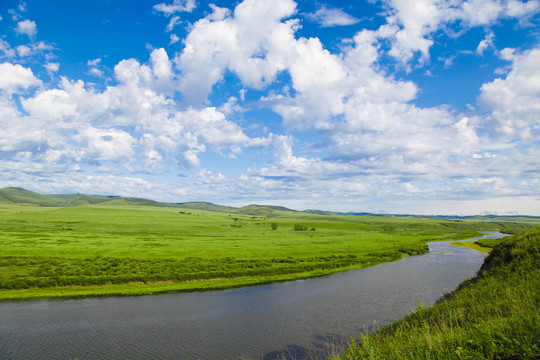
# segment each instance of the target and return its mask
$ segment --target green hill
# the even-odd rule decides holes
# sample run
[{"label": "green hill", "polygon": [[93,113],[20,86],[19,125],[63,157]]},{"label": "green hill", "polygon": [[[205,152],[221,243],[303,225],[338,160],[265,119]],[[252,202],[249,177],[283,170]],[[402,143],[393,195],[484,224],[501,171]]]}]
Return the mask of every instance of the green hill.
[{"label": "green hill", "polygon": [[19,204],[34,205],[48,207],[68,207],[102,203],[110,201],[119,197],[113,196],[90,195],[78,194],[56,194],[44,195],[21,188],[17,187],[8,187],[0,189],[0,203]]},{"label": "green hill", "polygon": [[278,206],[262,205],[258,205],[252,204],[237,209],[233,212],[248,215],[258,216],[275,217],[281,215],[285,213],[298,212],[294,210],[283,207]]},{"label": "green hill", "polygon": [[16,187],[9,187],[0,189],[0,203],[25,204],[43,206],[62,206],[66,202],[61,198],[59,198],[53,195],[44,195],[27,190],[22,188]]},{"label": "green hill", "polygon": [[180,203],[176,204],[179,208],[187,209],[207,211],[218,212],[230,213],[234,212],[237,208],[231,207],[218,205],[208,202],[187,202],[185,203]]}]

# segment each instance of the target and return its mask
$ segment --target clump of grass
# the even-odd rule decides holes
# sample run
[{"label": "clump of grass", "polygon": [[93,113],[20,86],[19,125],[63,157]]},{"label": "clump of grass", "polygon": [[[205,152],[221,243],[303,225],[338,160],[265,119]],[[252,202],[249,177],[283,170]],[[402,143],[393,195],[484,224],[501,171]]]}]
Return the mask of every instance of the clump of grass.
[{"label": "clump of grass", "polygon": [[513,237],[496,246],[486,259],[476,278],[465,282],[455,291],[442,298],[435,306],[425,309],[420,306],[415,313],[374,333],[367,333],[351,344],[344,354],[334,359],[540,359],[540,228]]}]

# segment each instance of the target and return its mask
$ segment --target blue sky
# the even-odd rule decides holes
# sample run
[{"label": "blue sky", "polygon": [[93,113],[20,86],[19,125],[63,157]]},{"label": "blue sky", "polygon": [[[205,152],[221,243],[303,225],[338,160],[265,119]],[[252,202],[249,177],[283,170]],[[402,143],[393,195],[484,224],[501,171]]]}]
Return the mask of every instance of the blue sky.
[{"label": "blue sky", "polygon": [[418,214],[519,214],[540,215],[540,63],[539,0],[444,0],[326,1],[258,0],[205,2],[190,0],[142,1],[107,0],[85,1],[33,1],[3,0],[0,4],[0,186],[19,186],[42,193],[79,193],[136,196],[170,202],[207,201],[225,205],[274,204],[299,209]]}]

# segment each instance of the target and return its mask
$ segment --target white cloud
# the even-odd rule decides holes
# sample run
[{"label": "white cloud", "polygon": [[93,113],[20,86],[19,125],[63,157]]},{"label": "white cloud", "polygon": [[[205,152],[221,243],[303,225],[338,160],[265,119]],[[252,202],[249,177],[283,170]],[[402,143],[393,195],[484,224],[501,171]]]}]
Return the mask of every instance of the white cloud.
[{"label": "white cloud", "polygon": [[392,46],[389,54],[405,64],[414,59],[416,54],[420,54],[419,60],[421,64],[427,61],[430,49],[433,44],[432,36],[438,31],[452,24],[460,23],[460,31],[465,31],[472,27],[479,26],[487,26],[502,18],[514,17],[524,19],[538,11],[540,2],[536,0],[531,0],[525,3],[512,0],[469,0],[461,2],[450,0],[385,0],[390,10],[386,18],[387,23],[378,29],[377,34],[382,39],[390,39]]},{"label": "white cloud", "polygon": [[175,34],[171,34],[170,37],[170,42],[169,44],[171,45],[176,43],[180,41],[180,38]]},{"label": "white cloud", "polygon": [[27,10],[27,4],[24,2],[20,2],[20,4],[18,6],[19,11],[24,12],[28,11]]},{"label": "white cloud", "polygon": [[21,46],[17,46],[17,52],[20,57],[25,57],[31,55],[32,53],[31,49],[28,46],[24,45],[19,45]]},{"label": "white cloud", "polygon": [[173,192],[173,193],[182,197],[186,196],[188,192],[186,189],[179,188],[181,189],[175,189]]},{"label": "white cloud", "polygon": [[100,78],[102,78],[104,75],[103,71],[95,67],[90,69],[89,73],[94,76]]},{"label": "white cloud", "polygon": [[488,33],[483,40],[481,40],[476,49],[476,53],[481,56],[483,56],[484,52],[485,51],[490,48],[494,48],[494,43],[493,41],[494,37],[493,33]]},{"label": "white cloud", "polygon": [[520,54],[515,54],[512,50],[507,50],[502,53],[502,57],[513,62],[511,70],[505,79],[499,78],[489,83],[484,84],[481,88],[481,99],[492,111],[492,118],[496,121],[497,130],[504,136],[510,138],[519,138],[526,141],[537,141],[540,137],[540,124],[539,120],[540,108],[540,47]]},{"label": "white cloud", "polygon": [[3,58],[14,59],[12,58],[20,57],[22,61],[27,61],[31,57],[38,55],[43,55],[47,58],[51,57],[50,56],[50,51],[54,49],[52,46],[42,41],[38,42],[34,42],[24,45],[20,45],[14,48],[12,48],[10,44],[2,39],[0,39],[0,51],[3,55],[0,54],[0,59]]},{"label": "white cloud", "polygon": [[32,70],[28,68],[25,68],[18,64],[14,65],[10,63],[0,63],[0,90],[2,90],[9,94],[16,92],[22,89],[26,89],[32,86],[37,86],[41,84],[41,81],[36,78],[33,74]]},{"label": "white cloud", "polygon": [[[33,75],[30,69],[7,63],[0,65],[0,87],[8,96],[1,99],[0,110],[2,117],[2,130],[0,134],[0,149],[10,152],[7,157],[17,157],[29,169],[41,169],[39,162],[56,161],[68,164],[92,164],[104,169],[115,169],[114,163],[125,166],[124,171],[135,171],[142,168],[157,169],[172,161],[185,168],[199,167],[198,155],[209,147],[218,151],[232,155],[241,153],[243,147],[258,147],[268,145],[269,139],[251,138],[245,134],[240,126],[226,118],[224,114],[213,107],[208,108],[179,110],[168,94],[173,94],[175,74],[165,49],[156,49],[151,54],[148,64],[142,64],[133,59],[123,60],[115,66],[114,71],[117,84],[98,91],[86,86],[82,80],[72,81],[62,77],[58,88],[42,89],[29,96],[20,99],[20,103],[26,114],[19,113],[11,93],[41,84]],[[51,71],[57,71],[59,64],[47,64]],[[100,64],[99,59],[87,63],[91,66]]]},{"label": "white cloud", "polygon": [[270,2],[262,0],[246,0],[235,8],[234,16],[216,20],[216,7],[212,15],[195,23],[185,42],[186,46],[181,54],[175,60],[176,65],[182,72],[180,83],[180,90],[186,102],[192,104],[199,104],[204,101],[212,89],[213,85],[221,79],[226,69],[233,71],[238,75],[243,83],[250,87],[261,88],[273,81],[278,71],[285,69],[283,57],[287,55],[282,53],[289,50],[290,42],[294,40],[293,31],[297,21],[282,23],[281,19],[291,16],[295,10],[295,3],[291,0],[281,0]]},{"label": "white cloud", "polygon": [[15,50],[11,47],[9,43],[4,40],[0,38],[0,50],[3,54],[3,56],[1,57],[13,58],[17,55],[16,54]]},{"label": "white cloud", "polygon": [[170,32],[173,30],[175,26],[181,23],[180,17],[178,16],[173,16],[168,24],[166,28],[167,31]]},{"label": "white cloud", "polygon": [[540,1],[536,0],[530,0],[526,2],[515,0],[509,0],[506,5],[506,12],[508,16],[513,17],[525,17],[532,14],[536,13],[540,8]]},{"label": "white cloud", "polygon": [[343,26],[357,24],[359,20],[340,9],[332,8],[327,8],[323,6],[314,13],[308,15],[310,18],[319,23],[324,27]]},{"label": "white cloud", "polygon": [[225,18],[230,16],[231,12],[231,10],[227,8],[221,8],[213,4],[209,4],[209,6],[212,10],[212,12],[207,18],[212,21],[220,21],[225,19]]},{"label": "white cloud", "polygon": [[[53,89],[41,92],[40,92],[34,97],[23,100],[22,103],[23,107],[30,115],[43,120],[47,120],[51,122],[57,121],[59,126],[66,126],[60,124],[63,122],[67,123],[71,122],[73,118],[77,117],[77,105],[73,100],[69,92],[65,90],[57,89]],[[76,128],[78,124],[73,124],[72,127]]]},{"label": "white cloud", "polygon": [[87,66],[91,67],[88,73],[98,78],[103,78],[104,76],[104,71],[99,68],[102,61],[102,59],[100,58],[96,58],[96,59],[87,61]]},{"label": "white cloud", "polygon": [[99,58],[92,60],[88,60],[87,63],[87,65],[93,67],[98,66],[101,62],[102,60]]},{"label": "white cloud", "polygon": [[497,19],[503,12],[504,8],[501,2],[496,0],[467,0],[462,5],[461,12],[460,16],[472,26],[482,25],[486,25],[491,23]]},{"label": "white cloud", "polygon": [[318,129],[330,129],[334,127],[333,123],[339,123],[341,118],[347,115],[350,108],[360,108],[374,104],[381,104],[381,108],[386,104],[411,101],[416,95],[416,86],[410,82],[398,81],[385,77],[383,73],[377,72],[373,65],[378,56],[376,47],[373,45],[375,33],[368,31],[362,31],[355,36],[354,43],[344,54],[336,55],[325,50],[318,39],[300,39],[294,43],[293,49],[296,56],[291,56],[290,72],[293,86],[297,94],[293,97],[281,95],[265,98],[268,103],[273,104],[273,109],[283,117],[286,124],[299,129],[313,126]]},{"label": "white cloud", "polygon": [[170,16],[178,12],[189,12],[193,11],[196,7],[195,0],[174,0],[172,4],[168,4],[162,3],[158,4],[153,7],[155,11],[162,12],[166,16]]},{"label": "white cloud", "polygon": [[24,34],[31,38],[36,34],[37,34],[37,30],[36,23],[33,21],[26,19],[28,20],[24,20],[17,23],[17,27],[15,29],[16,32],[20,34]]},{"label": "white cloud", "polygon": [[79,131],[75,138],[79,142],[85,146],[85,150],[90,152],[91,156],[98,160],[123,160],[130,161],[135,152],[133,148],[136,141],[130,134],[122,130],[110,129],[100,129],[89,127]]}]

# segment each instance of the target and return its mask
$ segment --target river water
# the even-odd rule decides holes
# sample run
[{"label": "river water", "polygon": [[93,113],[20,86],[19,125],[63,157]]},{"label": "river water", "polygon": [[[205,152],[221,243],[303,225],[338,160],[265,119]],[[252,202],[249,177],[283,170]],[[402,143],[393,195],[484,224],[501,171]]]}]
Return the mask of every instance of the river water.
[{"label": "river water", "polygon": [[[0,359],[245,359],[322,358],[338,348],[352,336],[357,338],[364,327],[371,328],[385,325],[413,311],[420,300],[423,306],[430,306],[446,292],[453,290],[465,279],[474,276],[483,262],[485,254],[470,249],[452,246],[447,242],[429,243],[430,252],[423,255],[406,257],[397,261],[373,267],[344,272],[321,278],[219,291],[167,294],[151,296],[56,300],[30,300],[19,302],[0,302]],[[505,236],[499,233],[489,233],[484,237],[495,238]]]}]

